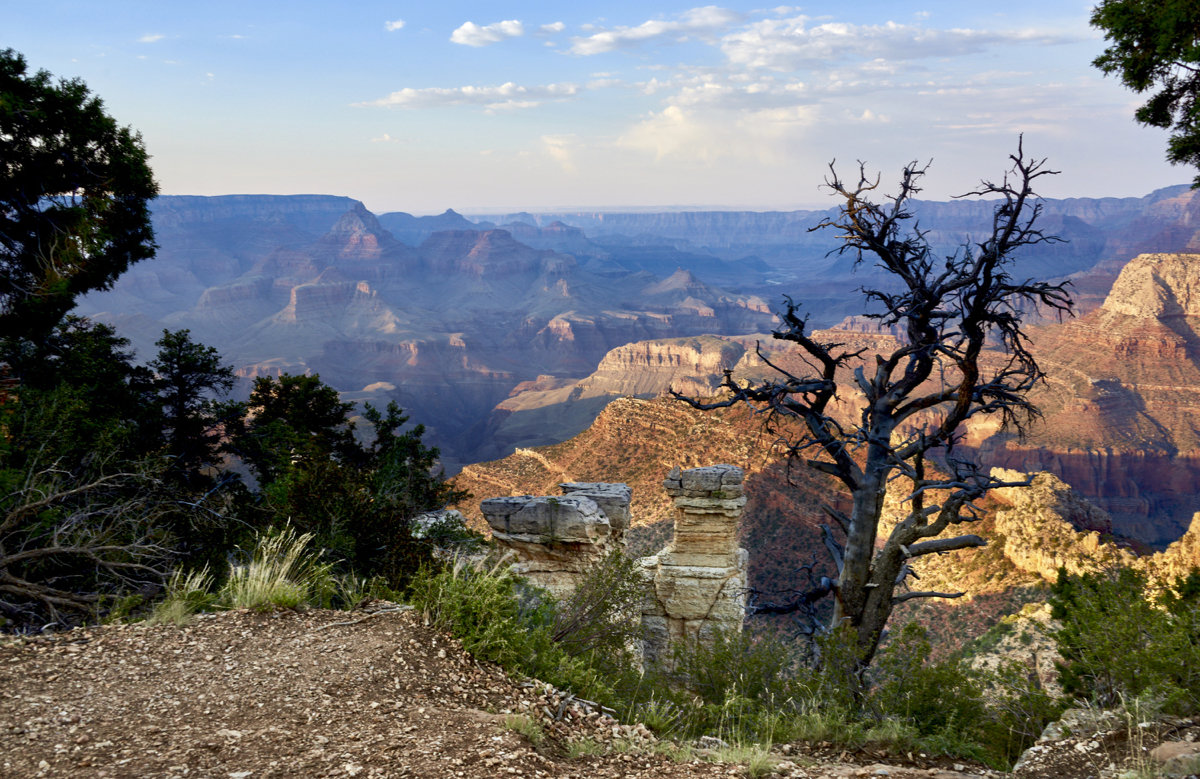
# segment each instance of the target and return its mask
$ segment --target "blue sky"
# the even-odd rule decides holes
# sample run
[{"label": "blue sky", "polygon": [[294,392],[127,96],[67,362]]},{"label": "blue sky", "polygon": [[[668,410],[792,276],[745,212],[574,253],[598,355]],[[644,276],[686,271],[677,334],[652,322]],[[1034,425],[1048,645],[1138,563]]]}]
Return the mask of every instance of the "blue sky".
[{"label": "blue sky", "polygon": [[1138,98],[1090,67],[1104,40],[1088,26],[1089,2],[824,2],[768,8],[740,1],[706,6],[683,2],[326,2],[45,0],[0,3],[0,44],[22,51],[33,67],[85,80],[118,120],[142,132],[164,194],[323,193],[356,196],[375,212],[645,206],[792,208],[831,205],[820,187],[828,162],[864,160],[891,181],[907,160],[933,160],[924,196],[940,199],[969,190],[982,176],[997,178],[1022,131],[1027,149],[1063,172],[1040,190],[1047,196],[1130,196],[1191,179],[1192,171],[1163,163],[1166,134],[1132,122]]}]

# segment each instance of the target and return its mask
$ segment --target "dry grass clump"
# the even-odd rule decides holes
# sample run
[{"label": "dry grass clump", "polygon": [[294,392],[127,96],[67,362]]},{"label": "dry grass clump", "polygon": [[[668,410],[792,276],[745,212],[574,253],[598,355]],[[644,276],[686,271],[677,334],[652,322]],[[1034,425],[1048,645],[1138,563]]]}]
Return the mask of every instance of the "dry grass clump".
[{"label": "dry grass clump", "polygon": [[272,531],[259,535],[251,559],[246,565],[233,565],[228,578],[218,593],[218,602],[229,608],[267,609],[272,608],[295,608],[317,597],[333,584],[329,566],[318,562],[315,555],[307,553],[307,548],[314,535],[310,533],[297,535],[291,527],[278,531]]}]

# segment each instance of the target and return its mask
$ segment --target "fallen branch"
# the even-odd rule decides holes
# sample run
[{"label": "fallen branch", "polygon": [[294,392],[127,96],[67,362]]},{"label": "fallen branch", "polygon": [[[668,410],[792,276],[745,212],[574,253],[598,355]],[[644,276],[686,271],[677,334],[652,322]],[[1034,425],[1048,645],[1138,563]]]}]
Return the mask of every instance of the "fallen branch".
[{"label": "fallen branch", "polygon": [[320,631],[331,628],[356,625],[367,621],[375,617],[385,614],[401,613],[415,609],[410,605],[401,605],[382,609],[370,613],[359,619],[328,624],[313,629],[310,633],[320,632]]}]

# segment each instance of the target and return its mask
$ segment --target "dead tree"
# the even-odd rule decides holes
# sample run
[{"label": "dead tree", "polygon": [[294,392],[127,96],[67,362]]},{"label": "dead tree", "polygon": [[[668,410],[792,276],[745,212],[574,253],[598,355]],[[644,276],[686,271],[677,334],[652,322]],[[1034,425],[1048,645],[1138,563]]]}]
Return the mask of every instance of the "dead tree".
[{"label": "dead tree", "polygon": [[[880,179],[869,179],[861,162],[856,184],[846,184],[831,163],[827,186],[845,203],[815,229],[834,229],[843,239],[839,252],[853,255],[857,265],[869,261],[886,274],[887,283],[863,290],[870,318],[899,334],[891,353],[869,355],[817,337],[789,298],[774,338],[796,344],[809,369],[798,375],[778,367],[760,348],[759,357],[780,375],[756,384],[739,381],[727,369],[724,384],[729,396],[719,402],[703,402],[672,392],[675,397],[703,410],[747,403],[764,418],[766,429],[782,436],[788,456],[837,479],[851,495],[852,509],[848,515],[826,505],[825,510],[837,527],[823,526],[823,538],[837,571],[836,579],[810,577],[811,587],[791,603],[770,608],[814,617],[813,601],[824,594],[834,598],[831,616],[821,629],[851,629],[860,671],[870,665],[895,605],[916,598],[955,598],[965,593],[909,590],[910,562],[925,555],[986,545],[984,539],[970,532],[943,538],[946,530],[978,519],[974,502],[995,487],[1015,485],[997,480],[953,452],[965,422],[979,415],[996,415],[1019,433],[1038,413],[1027,394],[1043,376],[1022,330],[1023,312],[1038,306],[1062,314],[1073,306],[1064,284],[1014,279],[1009,271],[1015,252],[1025,246],[1061,240],[1035,227],[1043,206],[1032,189],[1036,179],[1056,172],[1045,168],[1045,160],[1026,158],[1020,143],[1000,184],[987,181],[968,195],[996,198],[990,232],[980,240],[970,240],[949,256],[936,255],[910,208],[927,168],[911,162],[902,172],[898,194],[873,201]],[[899,479],[906,491],[903,514],[881,547],[876,546],[888,484]],[[835,417],[830,405],[840,392],[843,399],[856,392],[861,401],[857,418]]]},{"label": "dead tree", "polygon": [[[138,470],[94,471],[83,479],[54,465],[29,468],[0,500],[0,626],[23,631],[55,626],[62,627],[99,616],[106,602],[126,593],[159,589],[170,571],[171,551],[166,545],[160,522],[164,504],[154,476]],[[3,475],[17,476],[12,470]]]}]

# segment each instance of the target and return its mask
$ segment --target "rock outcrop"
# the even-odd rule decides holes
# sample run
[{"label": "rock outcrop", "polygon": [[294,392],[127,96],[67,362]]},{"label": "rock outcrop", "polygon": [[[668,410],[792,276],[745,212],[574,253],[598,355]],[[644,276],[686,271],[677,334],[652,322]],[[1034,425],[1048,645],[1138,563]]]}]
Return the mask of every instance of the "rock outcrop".
[{"label": "rock outcrop", "polygon": [[[1047,582],[1056,582],[1059,568],[1076,575],[1114,565],[1131,565],[1135,559],[1131,553],[1102,538],[1112,530],[1111,517],[1078,494],[1054,474],[1043,472],[1032,475],[1030,486],[998,488],[990,494],[1002,507],[994,512],[995,531],[1004,538],[1004,555],[1020,569],[1037,575]],[[991,471],[994,477],[1011,482],[1023,481],[1027,474],[998,468]]]},{"label": "rock outcrop", "polygon": [[1101,307],[1075,320],[1033,330],[1031,350],[1046,374],[1046,381],[1030,394],[1044,415],[1023,442],[1002,434],[980,443],[981,461],[1022,471],[1052,471],[1111,514],[1116,533],[1161,547],[1180,536],[1200,503],[1200,351],[1200,254],[1142,254],[1126,264]]},{"label": "rock outcrop", "polygon": [[598,482],[567,482],[558,484],[564,495],[573,495],[593,500],[609,520],[614,538],[618,543],[623,542],[625,533],[629,528],[631,523],[631,509],[632,491],[627,484]]},{"label": "rock outcrop", "polygon": [[995,535],[1002,540],[1004,557],[1019,569],[1035,574],[1045,581],[1055,582],[1060,568],[1075,575],[1121,566],[1139,568],[1157,585],[1170,585],[1200,566],[1200,512],[1194,515],[1187,532],[1163,551],[1139,556],[1115,543],[1110,536],[1112,524],[1109,516],[1053,474],[1046,472],[1029,474],[994,468],[991,475],[1009,481],[1031,480],[1030,486],[995,489],[991,494],[1000,506],[992,513]]},{"label": "rock outcrop", "polygon": [[[738,547],[737,535],[739,520],[746,502],[743,469],[730,465],[718,465],[682,471],[676,467],[662,484],[675,504],[675,539],[656,555],[638,560],[650,590],[643,608],[643,660],[652,663],[670,663],[672,645],[681,642],[709,641],[721,631],[740,631],[746,612],[747,551]],[[631,488],[621,483],[568,482],[559,484],[563,497],[525,495],[487,499],[479,505],[498,546],[516,554],[515,571],[561,600],[570,595],[582,579],[615,548],[623,545],[625,531],[630,525]]]},{"label": "rock outcrop", "polygon": [[1193,516],[1187,531],[1179,539],[1172,543],[1162,552],[1145,557],[1140,560],[1152,578],[1163,584],[1172,584],[1186,576],[1193,570],[1200,567],[1200,511]]},{"label": "rock outcrop", "polygon": [[595,483],[570,483],[561,485],[563,496],[522,496],[493,498],[482,501],[480,508],[491,529],[493,538],[500,547],[512,551],[517,559],[515,571],[560,599],[570,594],[584,576],[612,550],[622,544],[624,531],[628,526],[631,492],[625,484]]},{"label": "rock outcrop", "polygon": [[652,590],[643,611],[643,625],[646,633],[643,644],[643,657],[646,662],[670,664],[671,645],[683,642],[710,641],[719,631],[740,631],[745,617],[748,554],[737,543],[738,522],[746,502],[743,490],[744,472],[736,466],[718,465],[682,471],[674,469],[663,483],[676,508],[674,541],[656,555],[641,560],[642,567],[652,584]]}]

